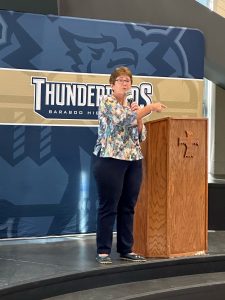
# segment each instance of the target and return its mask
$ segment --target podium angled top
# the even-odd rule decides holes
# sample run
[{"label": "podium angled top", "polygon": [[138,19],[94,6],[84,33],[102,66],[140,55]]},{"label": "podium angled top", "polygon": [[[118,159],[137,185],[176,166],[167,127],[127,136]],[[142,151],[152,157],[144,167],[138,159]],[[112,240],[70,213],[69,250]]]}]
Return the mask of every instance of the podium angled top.
[{"label": "podium angled top", "polygon": [[203,120],[207,121],[208,119],[209,118],[201,117],[202,118],[198,117],[191,117],[193,118],[187,117],[165,117],[157,119],[153,120],[149,120],[145,122],[148,123],[154,123],[168,120],[168,121],[172,120],[170,121],[174,120],[178,120],[189,121],[187,120],[194,121]]}]

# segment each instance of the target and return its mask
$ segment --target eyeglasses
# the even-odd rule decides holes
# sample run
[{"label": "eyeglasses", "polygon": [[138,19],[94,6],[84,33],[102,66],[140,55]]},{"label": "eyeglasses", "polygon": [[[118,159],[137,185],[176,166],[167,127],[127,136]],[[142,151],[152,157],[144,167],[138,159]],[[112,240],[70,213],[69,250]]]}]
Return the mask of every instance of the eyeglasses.
[{"label": "eyeglasses", "polygon": [[114,81],[116,81],[121,84],[125,83],[129,83],[132,81],[128,79],[117,79]]}]

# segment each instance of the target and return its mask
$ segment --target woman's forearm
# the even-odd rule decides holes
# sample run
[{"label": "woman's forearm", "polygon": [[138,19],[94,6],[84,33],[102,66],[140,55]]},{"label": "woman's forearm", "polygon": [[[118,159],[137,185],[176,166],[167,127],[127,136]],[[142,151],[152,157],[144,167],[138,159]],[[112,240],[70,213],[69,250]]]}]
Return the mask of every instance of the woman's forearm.
[{"label": "woman's forearm", "polygon": [[159,102],[155,103],[152,103],[140,108],[136,111],[137,115],[137,120],[139,123],[141,119],[142,121],[142,118],[146,116],[150,113],[155,111],[156,112],[160,112],[165,108],[167,107],[163,104]]}]

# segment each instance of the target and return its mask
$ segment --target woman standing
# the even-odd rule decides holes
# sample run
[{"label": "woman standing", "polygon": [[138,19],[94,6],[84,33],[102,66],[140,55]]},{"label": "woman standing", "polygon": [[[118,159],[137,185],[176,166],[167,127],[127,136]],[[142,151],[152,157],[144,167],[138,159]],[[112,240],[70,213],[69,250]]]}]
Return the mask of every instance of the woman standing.
[{"label": "woman standing", "polygon": [[117,221],[117,251],[120,255],[121,259],[133,261],[147,261],[144,257],[138,255],[132,251],[133,241],[133,226],[134,210],[140,189],[142,178],[142,162],[143,156],[141,150],[140,144],[146,137],[146,130],[141,119],[153,111],[161,112],[165,105],[158,103],[149,104],[141,109],[136,102],[128,104],[126,98],[127,92],[131,89],[132,83],[132,72],[126,67],[119,67],[114,70],[111,75],[109,80],[112,90],[112,95],[102,97],[99,106],[99,121],[98,138],[94,149],[94,153],[97,157],[94,166],[94,175],[96,180],[99,198],[99,205],[97,219],[97,230],[96,234],[97,250],[96,260],[100,263],[107,264],[112,263],[110,256],[112,246],[114,222]]}]

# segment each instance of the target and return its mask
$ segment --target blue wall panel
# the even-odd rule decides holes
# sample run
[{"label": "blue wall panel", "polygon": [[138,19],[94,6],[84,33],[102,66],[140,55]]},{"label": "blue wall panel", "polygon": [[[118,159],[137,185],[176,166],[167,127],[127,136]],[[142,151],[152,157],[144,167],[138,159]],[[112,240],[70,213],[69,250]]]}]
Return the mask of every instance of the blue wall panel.
[{"label": "blue wall panel", "polygon": [[[201,32],[193,29],[168,27],[128,23],[38,15],[0,11],[0,68],[13,68],[20,69],[109,74],[116,67],[122,65],[128,65],[135,75],[202,79],[204,72],[204,40]],[[92,163],[92,151],[96,139],[97,127],[47,126],[29,126],[5,124],[0,126],[0,238],[55,235],[90,232],[95,232],[97,196],[95,185],[91,169]]]}]

